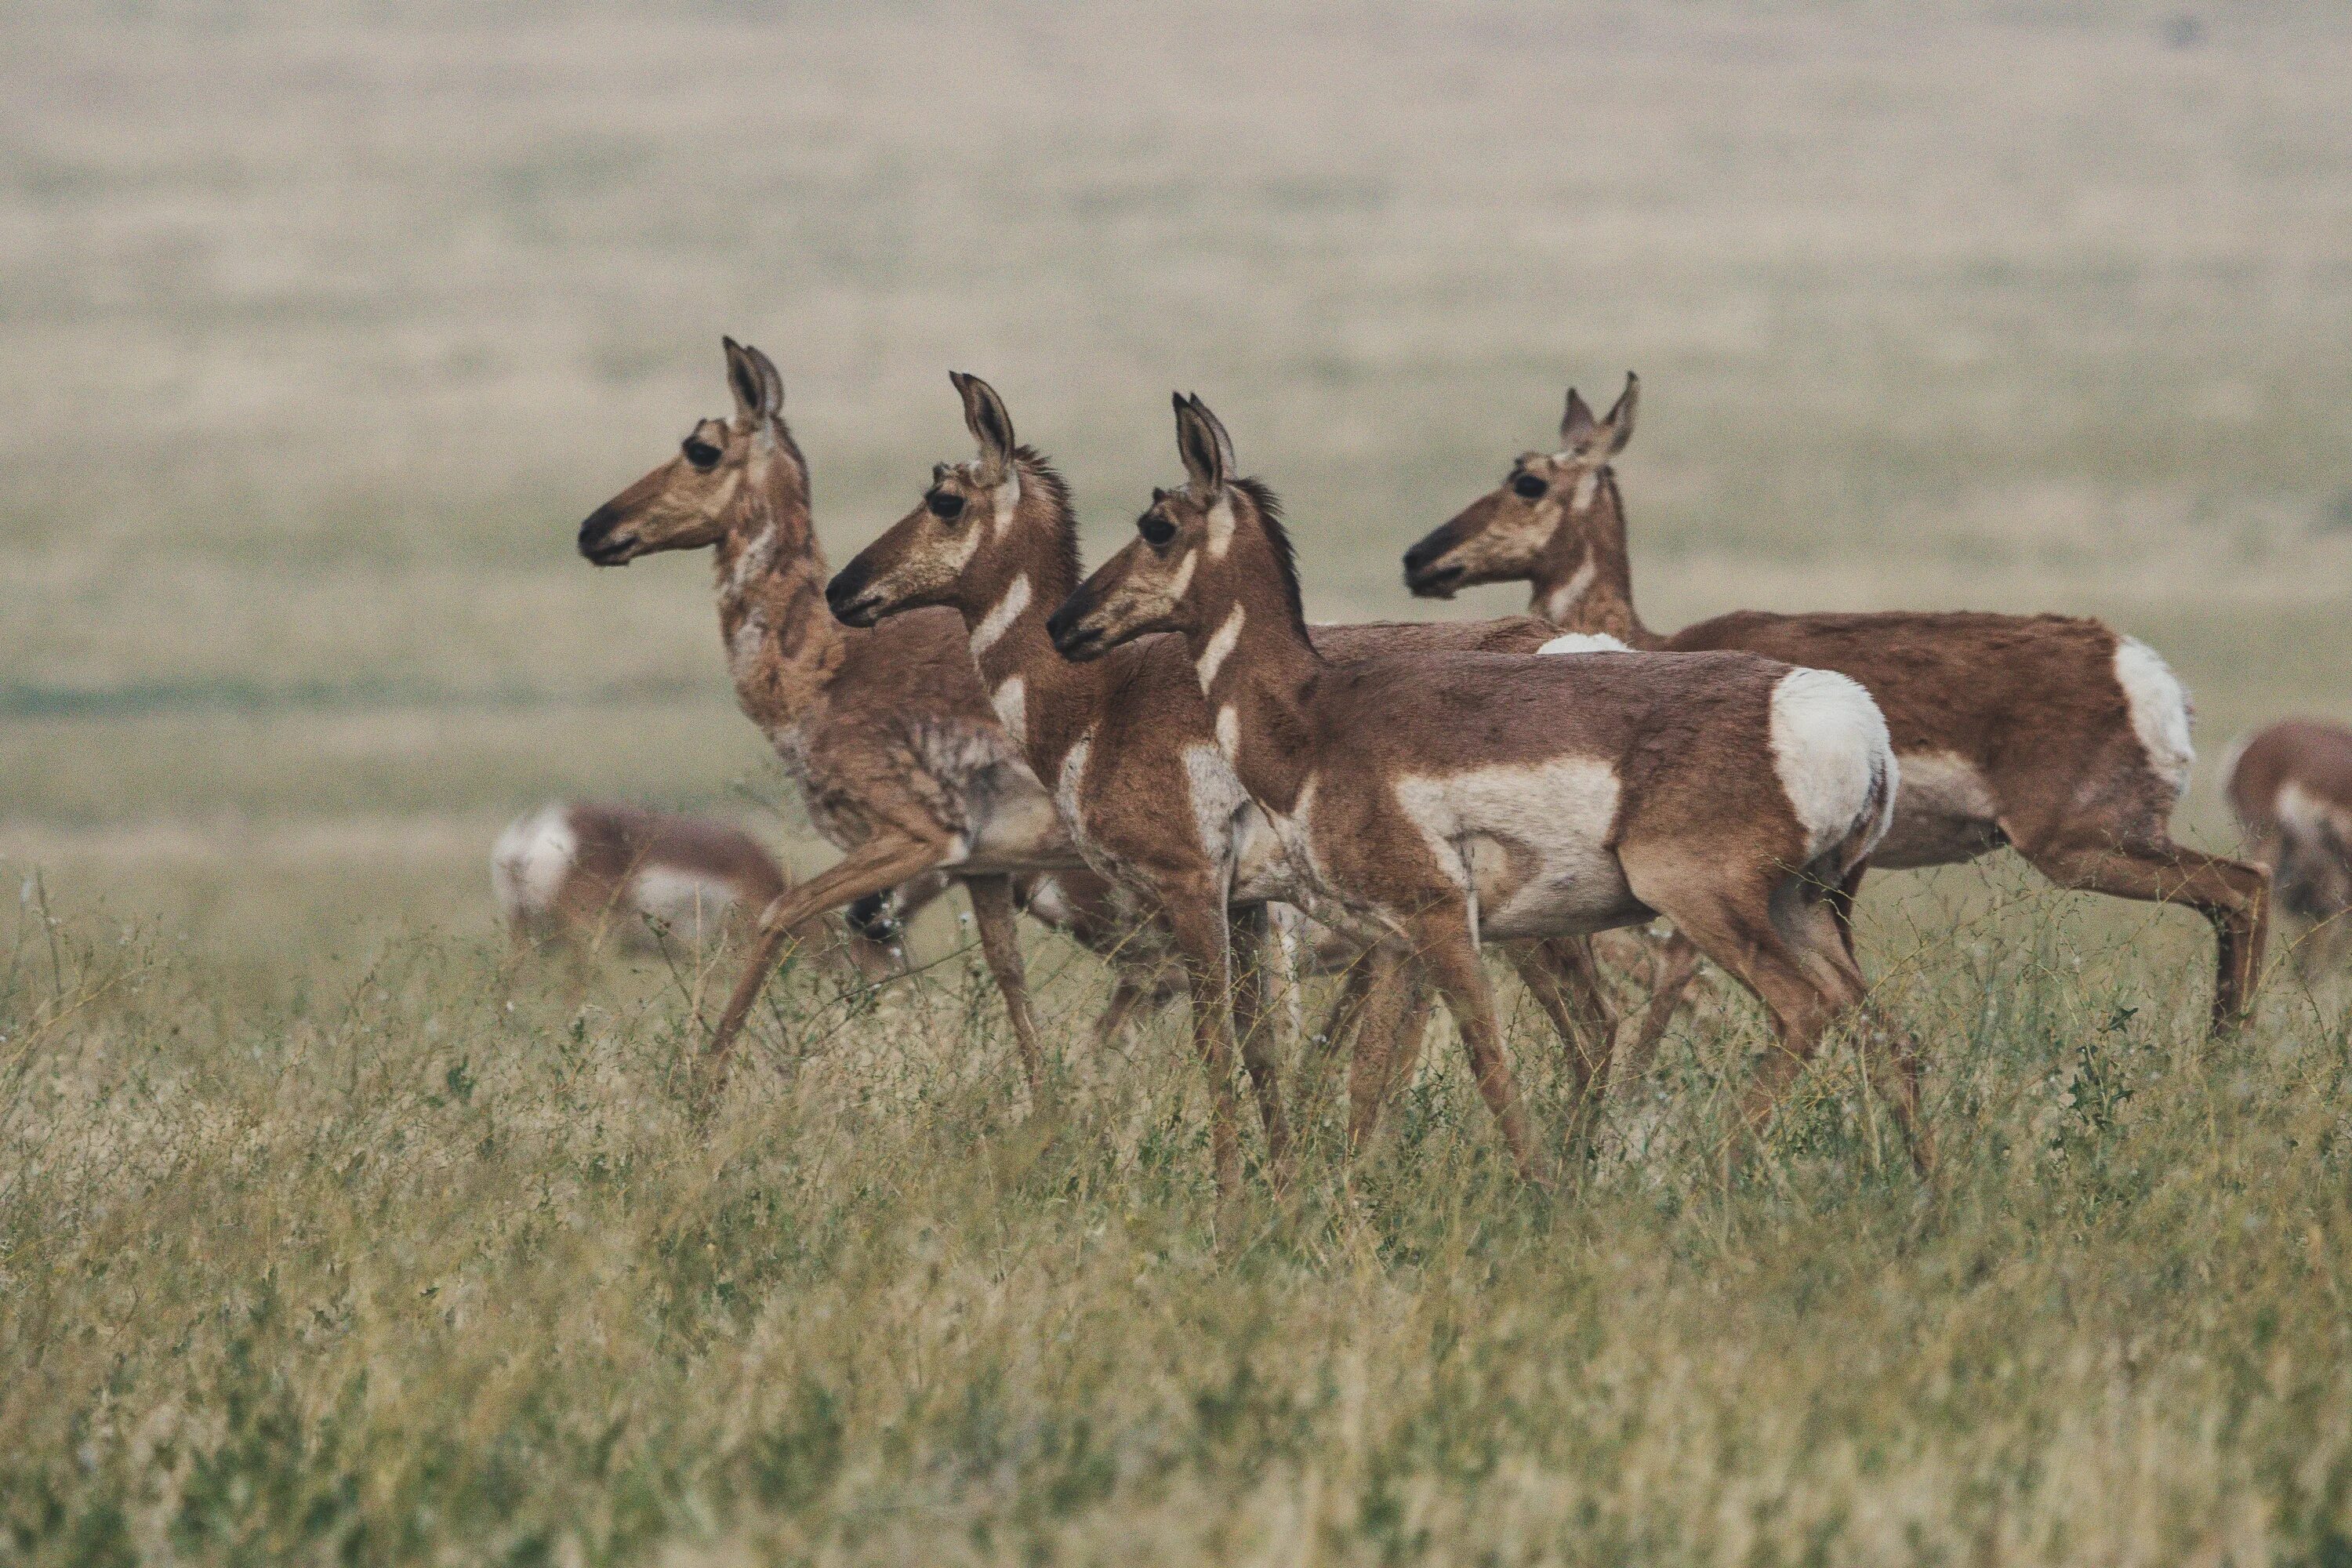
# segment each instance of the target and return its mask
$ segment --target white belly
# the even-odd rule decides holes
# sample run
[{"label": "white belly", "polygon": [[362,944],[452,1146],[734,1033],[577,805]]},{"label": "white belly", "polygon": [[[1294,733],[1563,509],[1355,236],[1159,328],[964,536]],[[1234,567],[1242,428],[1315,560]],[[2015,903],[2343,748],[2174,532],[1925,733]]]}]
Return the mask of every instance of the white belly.
[{"label": "white belly", "polygon": [[1651,912],[1634,898],[1610,844],[1621,791],[1613,767],[1595,758],[1566,758],[1527,766],[1484,768],[1446,775],[1403,778],[1395,784],[1396,798],[1445,876],[1472,896],[1481,939],[1504,940],[1606,929],[1647,919]]},{"label": "white belly", "polygon": [[628,900],[640,914],[688,934],[715,927],[736,900],[733,885],[716,878],[659,866],[639,869],[629,884]]},{"label": "white belly", "polygon": [[1999,806],[1986,781],[1972,763],[1949,752],[1905,752],[1898,757],[1899,779],[1894,823],[1873,853],[1872,865],[1885,869],[1914,868],[1964,862],[1988,853],[2004,841],[1998,821]]}]

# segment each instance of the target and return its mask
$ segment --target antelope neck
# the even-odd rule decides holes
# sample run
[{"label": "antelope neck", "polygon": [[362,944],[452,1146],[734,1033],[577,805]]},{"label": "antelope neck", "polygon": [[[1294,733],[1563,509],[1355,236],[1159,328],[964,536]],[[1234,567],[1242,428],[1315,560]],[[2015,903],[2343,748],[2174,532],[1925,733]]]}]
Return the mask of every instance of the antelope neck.
[{"label": "antelope neck", "polygon": [[1248,598],[1227,595],[1222,604],[1202,604],[1201,629],[1188,629],[1183,635],[1214,724],[1218,743],[1251,796],[1286,816],[1293,810],[1308,773],[1306,710],[1309,689],[1323,663],[1278,593]]},{"label": "antelope neck", "polygon": [[[1054,610],[1075,591],[1077,579],[1065,539],[1076,524],[1066,516],[1019,516],[1013,525],[1016,543],[1004,568],[960,604],[984,687],[993,695],[1012,681],[1021,682],[1025,720],[1021,739],[1032,766],[1043,778],[1056,776],[1062,757],[1108,691],[1114,669],[1107,660],[1077,664],[1060,657],[1045,627]],[[1019,506],[1024,512],[1052,507],[1048,487],[1024,471]]]},{"label": "antelope neck", "polygon": [[1586,516],[1573,521],[1564,519],[1540,555],[1530,576],[1529,613],[1569,631],[1612,636],[1637,648],[1661,647],[1664,641],[1644,626],[1633,603],[1622,497],[1612,471],[1602,469]]},{"label": "antelope neck", "polygon": [[827,570],[814,531],[805,491],[779,456],[767,461],[764,472],[750,478],[739,515],[716,545],[714,558],[720,626],[740,703],[755,720],[788,719],[813,701],[843,659],[845,630],[831,615],[822,591]]}]

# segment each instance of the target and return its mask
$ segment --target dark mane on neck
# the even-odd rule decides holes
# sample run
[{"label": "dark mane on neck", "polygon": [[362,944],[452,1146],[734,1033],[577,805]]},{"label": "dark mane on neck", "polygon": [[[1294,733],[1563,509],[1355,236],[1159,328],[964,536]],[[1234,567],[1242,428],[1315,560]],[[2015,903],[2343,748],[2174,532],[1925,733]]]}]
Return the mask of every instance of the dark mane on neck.
[{"label": "dark mane on neck", "polygon": [[791,458],[793,475],[803,504],[814,504],[808,464],[789,426],[780,414],[767,419],[767,426],[780,448]]},{"label": "dark mane on neck", "polygon": [[1294,544],[1283,521],[1281,501],[1267,485],[1255,478],[1243,478],[1231,482],[1251,500],[1261,520],[1280,576],[1290,617],[1301,638],[1309,642]]},{"label": "dark mane on neck", "polygon": [[1024,494],[1034,484],[1044,496],[1055,534],[1055,550],[1051,559],[1055,580],[1039,585],[1043,602],[1055,603],[1075,591],[1081,574],[1076,518],[1068,486],[1051,462],[1034,448],[1024,445],[1016,447],[1015,459],[1022,476]]}]

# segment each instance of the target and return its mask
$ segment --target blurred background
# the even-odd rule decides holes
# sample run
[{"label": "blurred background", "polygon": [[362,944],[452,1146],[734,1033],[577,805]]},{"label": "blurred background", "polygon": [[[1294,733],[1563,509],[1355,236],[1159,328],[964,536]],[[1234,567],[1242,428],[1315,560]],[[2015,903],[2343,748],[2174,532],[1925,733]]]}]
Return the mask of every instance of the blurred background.
[{"label": "blurred background", "polygon": [[779,362],[835,563],[909,506],[932,461],[969,454],[948,369],[982,373],[1073,480],[1097,557],[1175,465],[1166,396],[1198,389],[1291,505],[1316,616],[1502,613],[1525,602],[1508,588],[1420,606],[1397,585],[1398,553],[1552,433],[1570,382],[1605,406],[1629,367],[1645,380],[1640,430],[1622,462],[1642,608],[1661,627],[1729,608],[1992,607],[2101,614],[2155,644],[2191,683],[2201,714],[2191,838],[2225,842],[2215,773],[2232,736],[2287,710],[2352,715],[2352,16],[2334,5],[806,5],[34,4],[0,12],[0,865],[25,897],[187,935],[267,973],[352,936],[419,921],[491,932],[487,845],[508,817],[551,795],[727,810],[822,863],[754,731],[732,709],[703,563],[668,556],[600,574],[572,552],[577,521],[727,403],[719,335],[757,342]]}]

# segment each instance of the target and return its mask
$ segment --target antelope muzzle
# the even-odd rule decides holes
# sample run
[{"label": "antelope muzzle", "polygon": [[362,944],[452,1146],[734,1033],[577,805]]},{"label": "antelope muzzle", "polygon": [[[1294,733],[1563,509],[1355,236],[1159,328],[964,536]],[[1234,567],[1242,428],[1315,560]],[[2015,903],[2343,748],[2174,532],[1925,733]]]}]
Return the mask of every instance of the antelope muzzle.
[{"label": "antelope muzzle", "polygon": [[616,509],[609,504],[595,510],[580,527],[577,543],[580,554],[597,566],[623,566],[635,557],[640,542],[637,533]]},{"label": "antelope muzzle", "polygon": [[1404,584],[1414,596],[1451,600],[1465,575],[1465,568],[1447,560],[1461,542],[1458,521],[1450,521],[1431,531],[1404,553],[1402,560]]},{"label": "antelope muzzle", "polygon": [[1085,662],[1100,657],[1109,648],[1103,629],[1097,620],[1097,599],[1091,582],[1082,584],[1053,613],[1046,624],[1047,632],[1058,654],[1074,662]]},{"label": "antelope muzzle", "polygon": [[873,586],[871,569],[862,556],[853,560],[827,584],[824,594],[828,606],[837,620],[852,627],[871,627],[879,621],[887,605],[886,596]]}]

